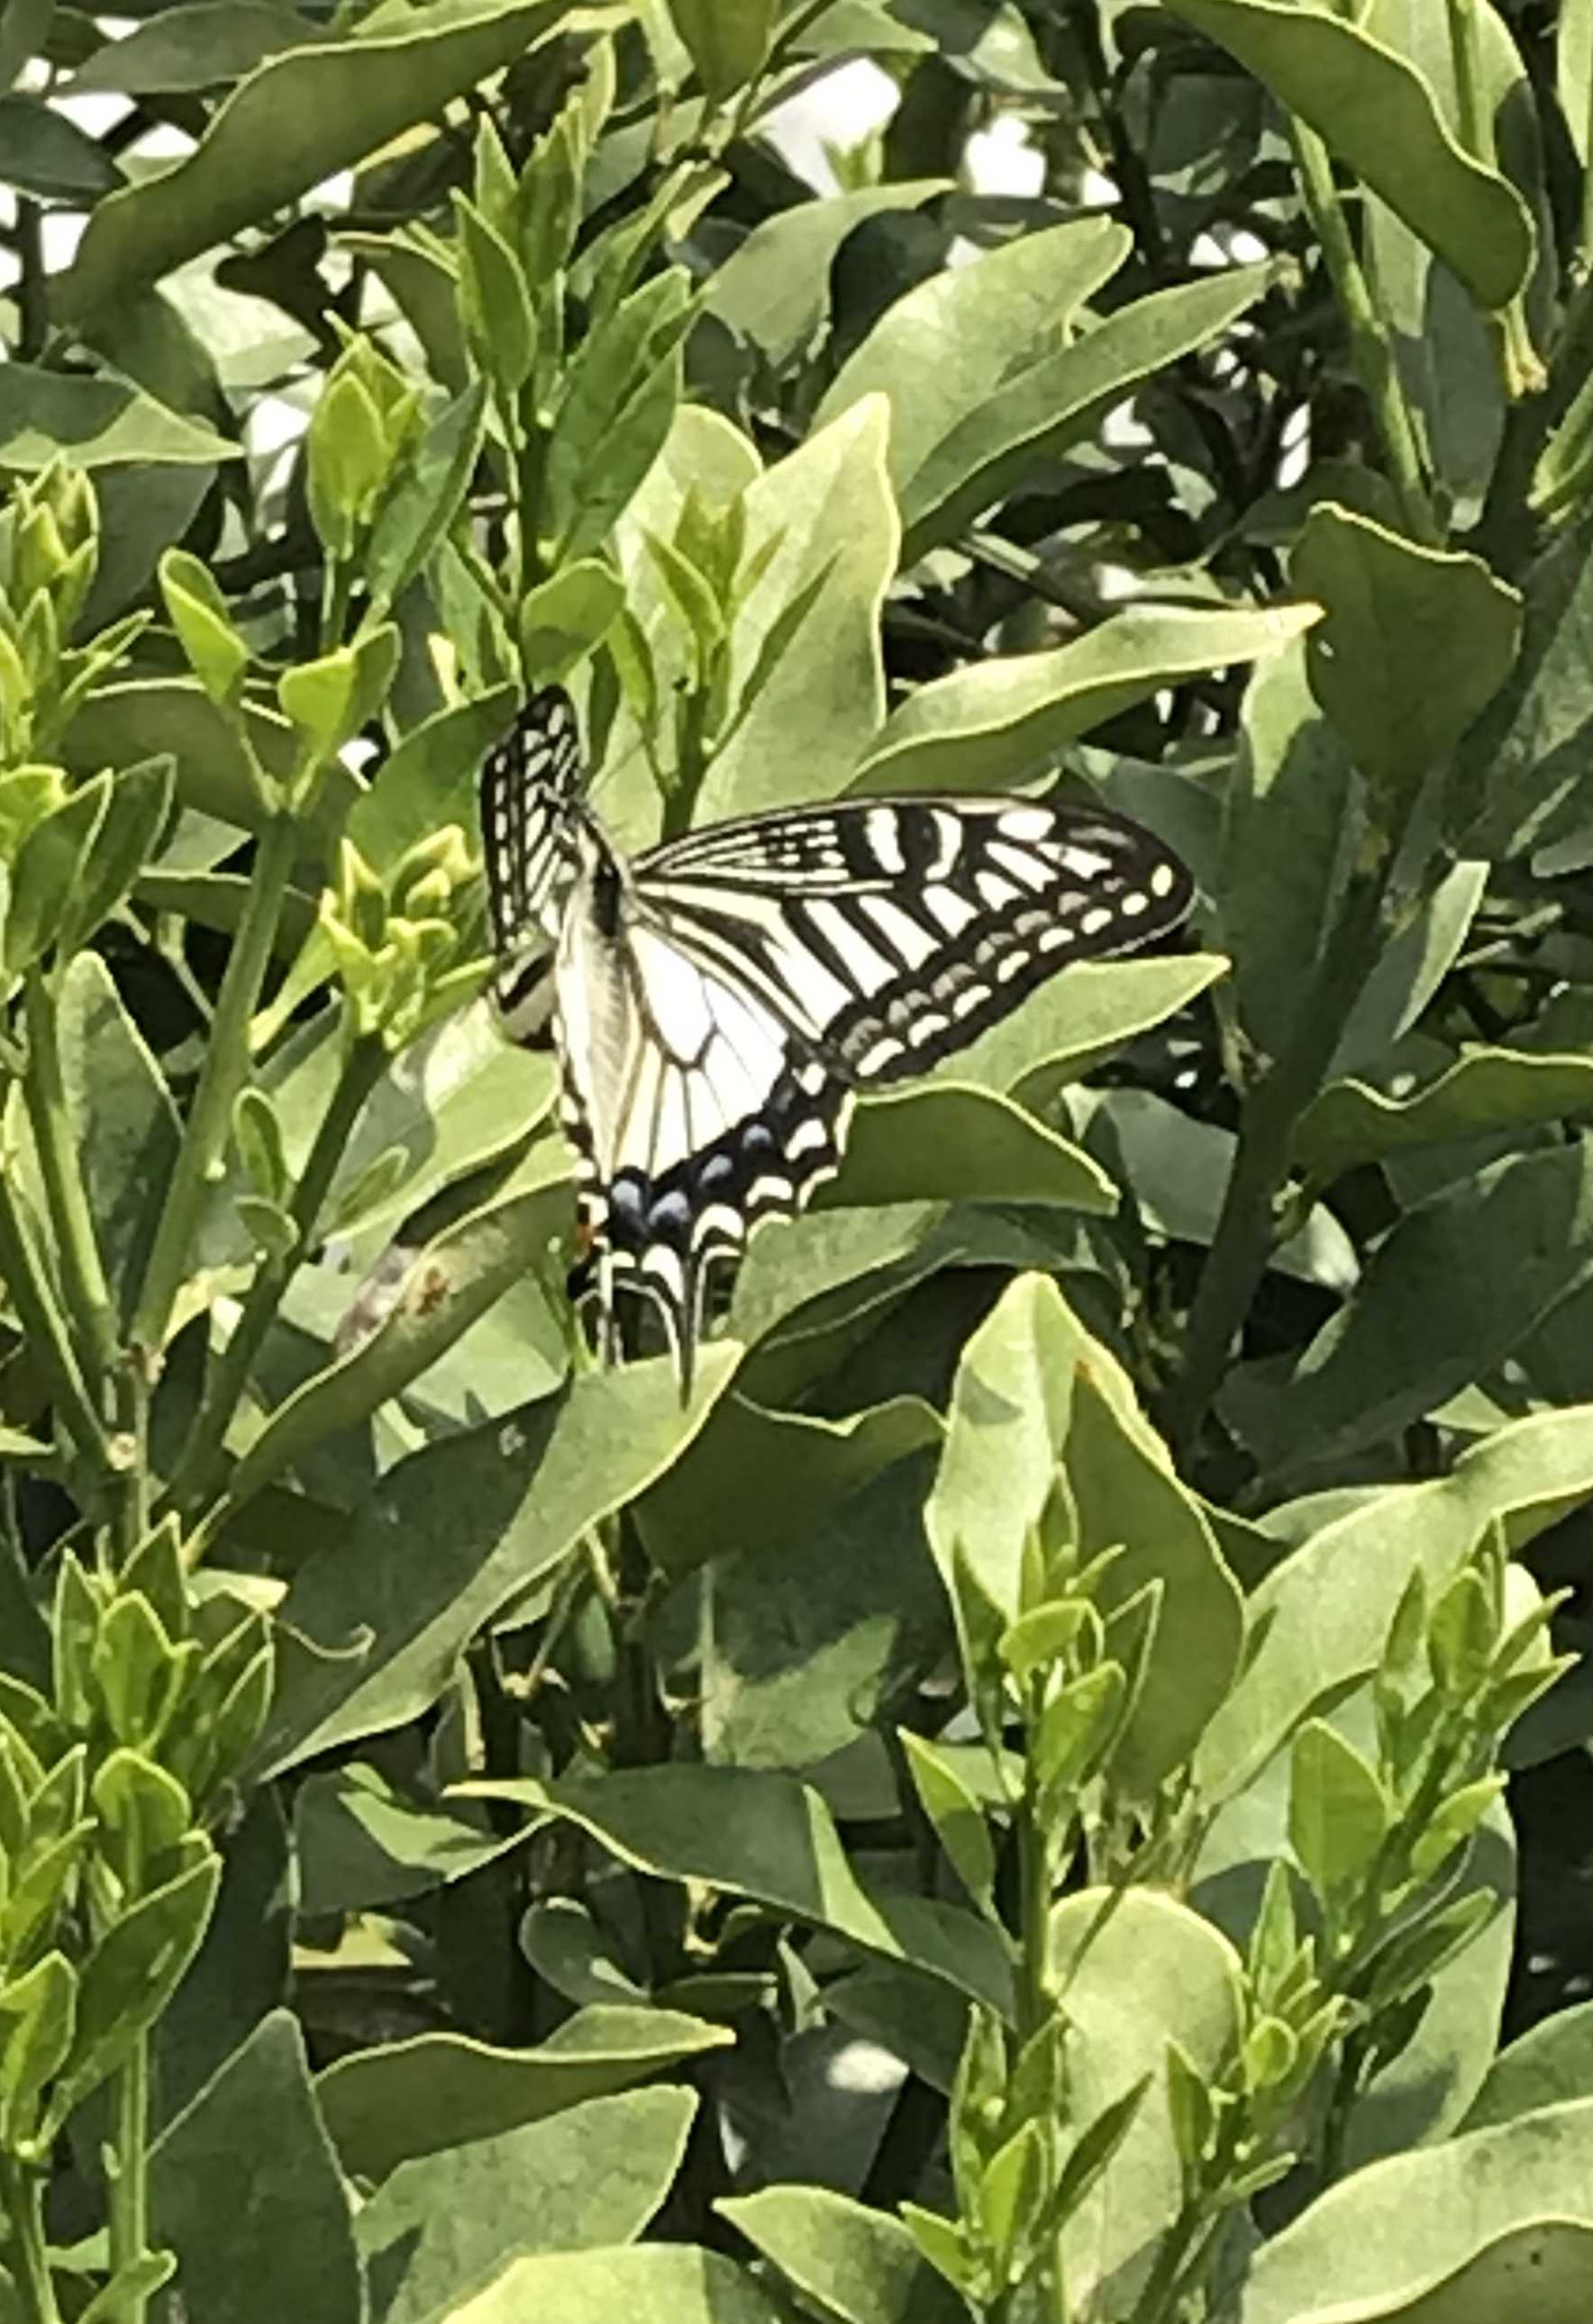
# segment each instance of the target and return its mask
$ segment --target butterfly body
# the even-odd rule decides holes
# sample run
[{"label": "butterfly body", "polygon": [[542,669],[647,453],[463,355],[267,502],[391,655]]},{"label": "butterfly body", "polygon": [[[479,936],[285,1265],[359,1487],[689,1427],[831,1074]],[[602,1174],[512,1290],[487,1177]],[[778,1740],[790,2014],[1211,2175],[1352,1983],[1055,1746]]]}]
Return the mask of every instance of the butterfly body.
[{"label": "butterfly body", "polygon": [[580,1161],[582,1234],[591,1252],[575,1288],[596,1287],[613,1351],[616,1294],[639,1291],[660,1311],[686,1388],[713,1268],[732,1266],[762,1218],[795,1213],[839,1167],[854,1094],[922,1073],[985,1030],[1069,960],[1127,953],[1164,934],[1186,915],[1192,890],[1183,866],[1144,830],[1103,810],[1057,808],[1002,798],[899,797],[786,810],[712,825],[624,860],[583,800],[573,711],[560,689],[534,696],[514,733],[484,769],[482,816],[498,970],[494,992],[510,1035],[525,1038],[549,1013],[549,985],[564,1081],[563,1118]]}]

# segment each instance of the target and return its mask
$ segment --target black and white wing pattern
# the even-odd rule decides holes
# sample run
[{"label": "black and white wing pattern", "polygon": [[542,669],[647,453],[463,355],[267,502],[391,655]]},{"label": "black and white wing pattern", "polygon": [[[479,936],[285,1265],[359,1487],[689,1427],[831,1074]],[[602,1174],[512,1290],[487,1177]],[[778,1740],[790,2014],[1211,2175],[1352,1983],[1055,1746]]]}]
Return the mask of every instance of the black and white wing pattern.
[{"label": "black and white wing pattern", "polygon": [[549,959],[560,930],[563,901],[577,874],[574,825],[585,773],[573,706],[562,688],[553,687],[533,696],[506,739],[489,754],[482,770],[479,800],[490,917],[498,961],[492,991],[506,1032],[514,1039],[528,1041],[545,1028],[553,1005]]},{"label": "black and white wing pattern", "polygon": [[484,824],[500,972],[495,991],[512,1031],[523,994],[527,918],[559,930],[553,981],[568,1127],[582,1163],[581,1217],[589,1253],[574,1288],[597,1290],[612,1350],[616,1293],[644,1293],[661,1315],[687,1391],[713,1268],[731,1268],[762,1218],[795,1213],[838,1167],[855,1093],[923,1072],[974,1038],[1069,961],[1126,954],[1167,935],[1187,914],[1193,891],[1184,867],[1144,829],[1107,813],[986,797],[884,798],[779,812],[705,828],[623,862],[578,798],[570,707],[560,694],[536,698],[525,721],[554,735],[544,754],[534,734],[522,745],[532,798],[519,809],[505,799],[514,763],[500,752],[484,780]]}]

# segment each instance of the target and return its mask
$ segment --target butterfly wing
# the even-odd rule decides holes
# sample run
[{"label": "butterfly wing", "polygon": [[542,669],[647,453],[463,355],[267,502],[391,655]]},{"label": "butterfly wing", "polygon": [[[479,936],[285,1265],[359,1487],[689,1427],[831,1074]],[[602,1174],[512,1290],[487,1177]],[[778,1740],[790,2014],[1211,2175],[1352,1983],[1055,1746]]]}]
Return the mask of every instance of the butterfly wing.
[{"label": "butterfly wing", "polygon": [[588,1256],[571,1289],[597,1291],[612,1349],[617,1292],[643,1293],[661,1314],[685,1395],[689,1394],[710,1270],[716,1261],[736,1262],[752,1229],[766,1215],[794,1213],[838,1167],[851,1093],[742,978],[680,947],[666,925],[624,891],[611,928],[585,881],[570,899],[556,969],[560,1043],[565,1074],[565,1125],[579,1157],[581,1222]]},{"label": "butterfly wing", "polygon": [[798,1212],[838,1166],[852,1092],[921,1073],[973,1039],[1068,961],[1127,954],[1169,933],[1189,911],[1192,883],[1176,858],[1141,827],[1107,813],[981,797],[847,801],[708,827],[622,865],[579,803],[579,750],[569,700],[556,689],[538,697],[483,777],[483,821],[499,973],[494,991],[512,1036],[522,1038],[547,935],[559,929],[553,982],[565,1084],[565,1122],[579,1156],[588,1257],[572,1288],[597,1290],[612,1351],[616,1292],[640,1291],[659,1309],[687,1391],[714,1261],[733,1265],[762,1218]]},{"label": "butterfly wing", "polygon": [[681,945],[742,978],[836,1075],[855,1086],[874,1086],[921,1073],[976,1038],[1068,962],[1126,954],[1170,933],[1189,913],[1193,887],[1182,864],[1146,830],[1104,810],[1047,807],[1008,798],[934,797],[816,807],[711,827],[653,850],[635,865],[636,890]]},{"label": "butterfly wing", "polygon": [[559,932],[561,901],[577,872],[574,823],[581,787],[582,760],[573,706],[562,688],[553,686],[532,696],[507,737],[488,756],[482,770],[479,802],[491,927],[498,963],[492,991],[507,1032],[515,1039],[531,1040],[546,1027],[552,1000],[548,953]]}]

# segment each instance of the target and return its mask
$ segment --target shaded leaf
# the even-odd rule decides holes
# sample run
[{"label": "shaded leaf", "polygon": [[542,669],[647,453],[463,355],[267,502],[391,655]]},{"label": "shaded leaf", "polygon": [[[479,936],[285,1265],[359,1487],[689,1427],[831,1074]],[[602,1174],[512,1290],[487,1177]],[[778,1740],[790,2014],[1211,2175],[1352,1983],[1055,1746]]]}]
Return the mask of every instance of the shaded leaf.
[{"label": "shaded leaf", "polygon": [[309,2324],[364,2324],[364,2289],[347,2200],[331,2148],[319,2119],[299,2025],[285,2008],[268,2015],[156,2142],[149,2162],[153,2235],[178,2254],[184,2307],[191,2324],[266,2324],[290,2311]]},{"label": "shaded leaf", "polygon": [[666,2008],[595,2006],[577,2012],[539,2046],[523,2050],[497,2049],[451,2033],[430,2034],[372,2047],[336,2061],[322,2073],[316,2087],[320,2109],[345,2172],[381,2181],[407,2159],[497,2138],[524,2125],[630,2088],[676,2063],[734,2044],[730,2030]]},{"label": "shaded leaf", "polygon": [[547,2118],[399,2164],[357,2216],[356,2237],[369,2273],[373,2303],[384,2324],[426,2324],[488,2279],[506,2260],[523,2253],[623,2246],[636,2238],[664,2199],[680,2163],[698,2098],[690,2089],[661,2089],[593,2099]]}]

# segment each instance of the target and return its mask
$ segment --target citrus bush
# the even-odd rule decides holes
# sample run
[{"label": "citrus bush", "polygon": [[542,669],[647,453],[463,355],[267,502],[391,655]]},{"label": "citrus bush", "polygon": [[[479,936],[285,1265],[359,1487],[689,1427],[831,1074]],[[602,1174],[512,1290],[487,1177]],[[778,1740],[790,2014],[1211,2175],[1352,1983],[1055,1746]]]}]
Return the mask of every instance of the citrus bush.
[{"label": "citrus bush", "polygon": [[[389,0],[338,11],[208,0],[111,19],[12,0],[0,11],[0,2227],[4,2324],[1306,2324],[1311,2318],[1582,2319],[1593,2280],[1593,1960],[1579,1850],[1593,1714],[1576,1656],[1593,1470],[1588,510],[1593,480],[1593,42],[1588,13],[1381,0],[1353,15],[1263,1]],[[1178,850],[1200,892],[1185,948],[1070,969],[929,1075],[859,1103],[840,1176],[806,1215],[759,1232],[683,1402],[663,1359],[598,1362],[567,1296],[575,1205],[551,1051],[508,1042],[492,1012],[477,782],[531,690],[567,680],[579,706],[597,814],[623,848],[774,806],[909,790],[1103,798]],[[789,106],[847,86],[880,97],[881,124],[803,165]]]}]

